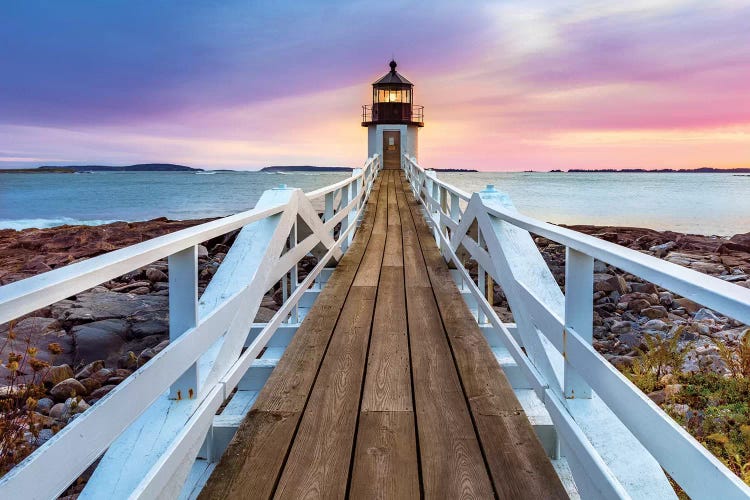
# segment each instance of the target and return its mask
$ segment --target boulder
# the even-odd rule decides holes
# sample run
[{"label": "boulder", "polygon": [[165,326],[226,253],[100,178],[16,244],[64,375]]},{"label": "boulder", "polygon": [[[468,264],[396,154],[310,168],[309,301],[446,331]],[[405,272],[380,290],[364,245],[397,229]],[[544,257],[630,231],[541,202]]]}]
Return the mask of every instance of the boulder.
[{"label": "boulder", "polygon": [[55,404],[53,400],[49,398],[45,397],[38,400],[37,402],[36,409],[43,414],[48,415],[50,410]]},{"label": "boulder", "polygon": [[102,360],[97,360],[91,362],[88,364],[76,374],[76,379],[81,379],[90,377],[101,370],[105,368],[105,362]]},{"label": "boulder", "polygon": [[73,377],[68,379],[64,380],[54,386],[50,391],[50,395],[57,401],[63,401],[75,395],[84,395],[88,394],[84,385]]},{"label": "boulder", "polygon": [[650,283],[630,283],[630,287],[633,292],[651,294],[658,294],[659,293],[657,288],[654,284]]},{"label": "boulder", "polygon": [[700,305],[689,299],[685,298],[678,298],[673,301],[678,307],[683,308],[690,313],[696,313],[701,307]]},{"label": "boulder", "polygon": [[649,248],[649,251],[654,252],[655,256],[661,258],[665,256],[668,252],[677,246],[677,243],[673,241],[669,241],[669,242],[658,245],[653,246]]},{"label": "boulder", "polygon": [[168,278],[167,274],[160,270],[156,268],[151,267],[146,270],[146,276],[150,283],[162,282],[167,282]]},{"label": "boulder", "polygon": [[94,360],[104,360],[114,363],[122,352],[128,329],[128,323],[122,320],[110,319],[82,325],[74,327],[72,331],[76,346],[76,362],[85,363]]},{"label": "boulder", "polygon": [[636,299],[628,302],[628,309],[637,313],[645,309],[650,308],[651,304],[648,300],[644,299]]},{"label": "boulder", "polygon": [[704,262],[700,261],[698,262],[694,262],[690,264],[690,268],[703,273],[711,275],[718,275],[726,271],[726,270],[723,264],[711,262]]},{"label": "boulder", "polygon": [[105,385],[98,389],[94,391],[89,395],[89,399],[99,399],[107,394],[117,386],[113,384]]},{"label": "boulder", "polygon": [[152,318],[168,318],[168,297],[160,296],[127,294],[110,291],[99,293],[93,293],[89,291],[76,296],[76,300],[67,300],[58,302],[51,307],[52,315],[57,318],[69,321],[96,321],[108,319],[126,319],[137,315],[140,321]]},{"label": "boulder", "polygon": [[74,377],[74,373],[71,367],[66,364],[62,364],[64,365],[52,366],[46,371],[43,378],[43,382],[53,386],[64,380]]},{"label": "boulder", "polygon": [[102,382],[94,378],[86,378],[80,381],[82,385],[86,388],[86,393],[89,394],[102,386]]},{"label": "boulder", "polygon": [[66,404],[61,402],[56,404],[50,409],[49,413],[49,417],[54,418],[52,419],[58,420],[65,421],[70,414],[70,410]]},{"label": "boulder", "polygon": [[663,321],[659,319],[651,319],[642,326],[644,330],[661,331],[666,331],[670,329],[669,325]]},{"label": "boulder", "polygon": [[129,283],[125,285],[114,288],[110,291],[115,292],[121,292],[119,293],[131,292],[136,289],[140,288],[144,288],[150,289],[151,281],[137,281],[135,282]]},{"label": "boulder", "polygon": [[131,327],[131,336],[138,339],[154,335],[166,335],[169,331],[168,319],[159,317],[144,317],[141,322],[137,320],[141,318],[136,317],[134,322]]},{"label": "boulder", "polygon": [[94,379],[100,383],[100,385],[105,383],[112,375],[112,370],[106,368],[102,368],[91,375],[90,378]]},{"label": "boulder", "polygon": [[627,293],[627,282],[620,276],[608,274],[596,273],[594,275],[594,291],[611,292],[615,291],[621,294]]},{"label": "boulder", "polygon": [[668,315],[666,308],[662,306],[652,306],[641,310],[639,313],[653,320],[659,318],[666,318]]},{"label": "boulder", "polygon": [[707,308],[702,308],[695,312],[693,319],[697,321],[701,321],[707,319],[712,320],[715,322],[719,322],[720,318],[711,310]]}]

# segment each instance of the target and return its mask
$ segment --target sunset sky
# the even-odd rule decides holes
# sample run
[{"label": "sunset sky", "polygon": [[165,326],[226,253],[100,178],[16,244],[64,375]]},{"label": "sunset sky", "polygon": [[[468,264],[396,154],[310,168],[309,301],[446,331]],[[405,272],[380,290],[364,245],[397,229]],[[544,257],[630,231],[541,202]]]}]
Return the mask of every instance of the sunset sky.
[{"label": "sunset sky", "polygon": [[420,163],[427,167],[460,167],[487,170],[540,170],[578,168],[677,168],[750,166],[750,1],[682,1],[678,0],[457,2],[453,1],[253,2],[131,1],[5,1],[0,9],[0,168],[58,164],[124,164],[148,162],[178,163],[196,167],[254,169],[269,165],[360,165],[366,156],[366,130],[360,126],[361,106],[371,100],[371,83],[386,72],[393,54],[401,72],[415,84],[415,103],[425,105],[425,126],[420,132]]}]

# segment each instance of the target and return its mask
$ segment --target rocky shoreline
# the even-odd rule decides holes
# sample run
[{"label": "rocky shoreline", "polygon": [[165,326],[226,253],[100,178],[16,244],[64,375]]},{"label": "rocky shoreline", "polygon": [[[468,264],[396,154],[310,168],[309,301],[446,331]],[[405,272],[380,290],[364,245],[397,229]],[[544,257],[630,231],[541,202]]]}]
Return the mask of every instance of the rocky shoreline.
[{"label": "rocky shoreline", "polygon": [[[671,338],[679,332],[678,348],[687,350],[682,371],[689,372],[704,370],[724,374],[729,371],[719,352],[717,342],[734,348],[748,330],[747,326],[683,297],[596,260],[594,272],[594,347],[619,369],[629,368],[641,351],[647,350],[645,337]],[[721,279],[750,289],[750,233],[725,238],[625,227],[567,226],[571,229],[591,235]],[[559,285],[565,287],[565,247],[538,236],[535,241]],[[495,285],[495,308],[502,320],[513,321],[507,301],[500,287]]]},{"label": "rocky shoreline", "polygon": [[[12,397],[31,383],[42,388],[33,403],[25,437],[31,445],[38,446],[168,345],[168,267],[164,259],[0,327],[1,376],[5,382],[0,382],[0,399]],[[631,366],[649,335],[664,337],[680,336],[681,345],[689,346],[684,371],[708,370],[720,373],[726,370],[716,344],[736,345],[748,327],[601,262],[596,262],[593,302],[594,312],[594,345],[599,352],[621,369]],[[0,230],[0,286],[203,222],[157,219],[152,221],[91,226],[62,226],[54,229]],[[571,228],[746,287],[750,289],[750,233],[728,239],[636,228],[573,226]],[[199,248],[199,291],[204,289],[228,252],[236,233],[203,243]],[[564,286],[565,248],[538,236],[536,242],[560,286]],[[279,286],[265,297],[255,321],[268,321],[282,302]],[[494,307],[504,321],[513,321],[503,290],[495,285]],[[26,359],[22,366],[12,366],[10,353],[29,352],[36,362]],[[302,261],[300,280],[317,262],[311,255]],[[36,370],[33,363],[44,367],[43,371]]]}]

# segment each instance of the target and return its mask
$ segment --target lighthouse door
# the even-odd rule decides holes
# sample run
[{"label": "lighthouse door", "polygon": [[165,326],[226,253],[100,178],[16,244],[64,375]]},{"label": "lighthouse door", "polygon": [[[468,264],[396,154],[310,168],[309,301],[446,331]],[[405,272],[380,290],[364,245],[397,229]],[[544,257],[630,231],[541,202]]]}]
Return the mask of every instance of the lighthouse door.
[{"label": "lighthouse door", "polygon": [[400,169],[401,165],[400,155],[401,157],[400,135],[400,131],[383,131],[383,165],[385,169]]}]

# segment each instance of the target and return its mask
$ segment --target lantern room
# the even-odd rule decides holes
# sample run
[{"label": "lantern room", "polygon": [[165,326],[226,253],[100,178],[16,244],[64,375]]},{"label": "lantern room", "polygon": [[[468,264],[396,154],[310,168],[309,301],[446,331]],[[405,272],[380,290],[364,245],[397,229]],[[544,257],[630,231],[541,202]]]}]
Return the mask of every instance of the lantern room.
[{"label": "lantern room", "polygon": [[373,94],[372,105],[364,105],[362,125],[367,126],[374,123],[386,123],[393,124],[397,123],[412,124],[419,127],[423,127],[423,107],[413,105],[413,84],[407,79],[396,71],[397,64],[393,59],[390,63],[390,72],[385,75],[373,84]]},{"label": "lantern room", "polygon": [[372,105],[363,105],[362,120],[362,126],[368,128],[368,155],[380,154],[383,161],[384,168],[391,169],[401,168],[402,155],[407,154],[412,157],[417,158],[417,143],[418,129],[424,126],[423,117],[423,106],[413,105],[413,84],[401,74],[396,71],[397,63],[393,60],[389,63],[390,71],[372,85]]}]

